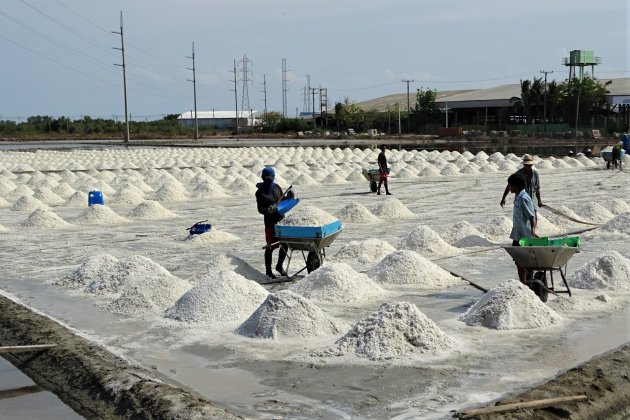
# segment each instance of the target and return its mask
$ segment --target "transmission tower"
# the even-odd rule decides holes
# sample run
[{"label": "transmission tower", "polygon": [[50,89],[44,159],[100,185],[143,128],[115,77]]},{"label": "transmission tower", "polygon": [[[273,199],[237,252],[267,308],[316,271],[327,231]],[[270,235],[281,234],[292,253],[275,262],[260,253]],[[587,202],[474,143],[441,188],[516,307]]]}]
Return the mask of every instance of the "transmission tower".
[{"label": "transmission tower", "polygon": [[250,68],[252,63],[244,54],[243,58],[240,61],[240,68],[239,70],[241,74],[242,90],[241,111],[241,115],[247,115],[250,111],[250,106],[248,90],[248,86],[252,79],[251,72]]},{"label": "transmission tower", "polygon": [[304,88],[303,98],[304,96],[303,105],[303,111],[307,113],[310,113],[311,109],[310,100],[309,95],[310,97],[310,75],[306,75],[307,80],[307,84]]},{"label": "transmission tower", "polygon": [[282,91],[283,113],[283,117],[287,118],[287,77],[286,60],[284,57],[282,60]]},{"label": "transmission tower", "polygon": [[322,127],[326,127],[327,125],[328,103],[327,92],[327,88],[321,88],[320,86],[319,90],[320,102],[320,116],[322,123],[321,122]]}]

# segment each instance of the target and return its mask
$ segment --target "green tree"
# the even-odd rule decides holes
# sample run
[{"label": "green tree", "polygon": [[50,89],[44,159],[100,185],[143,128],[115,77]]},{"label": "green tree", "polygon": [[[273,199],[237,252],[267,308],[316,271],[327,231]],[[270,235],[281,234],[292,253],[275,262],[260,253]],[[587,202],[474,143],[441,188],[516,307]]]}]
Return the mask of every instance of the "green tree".
[{"label": "green tree", "polygon": [[439,111],[436,104],[437,93],[435,90],[419,88],[416,93],[416,103],[413,111],[418,117],[418,121],[421,123],[430,123],[439,120]]},{"label": "green tree", "polygon": [[576,117],[585,120],[600,114],[605,103],[605,94],[609,93],[606,87],[611,81],[602,84],[601,82],[590,77],[586,76],[581,80],[575,77],[561,84],[560,89],[562,96],[561,106],[566,122],[570,123],[575,122]]},{"label": "green tree", "polygon": [[355,103],[351,102],[347,96],[342,103],[335,103],[335,115],[340,124],[345,127],[352,128],[358,131],[364,127],[365,123],[365,114],[362,108]]}]

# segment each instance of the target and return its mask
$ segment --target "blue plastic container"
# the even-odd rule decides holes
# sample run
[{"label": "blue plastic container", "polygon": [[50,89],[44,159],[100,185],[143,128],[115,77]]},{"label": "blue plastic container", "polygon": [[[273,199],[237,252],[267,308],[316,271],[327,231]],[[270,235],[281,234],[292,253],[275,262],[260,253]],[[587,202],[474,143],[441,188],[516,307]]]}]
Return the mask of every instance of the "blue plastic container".
[{"label": "blue plastic container", "polygon": [[283,215],[290,211],[293,208],[298,204],[300,200],[297,198],[292,198],[281,201],[278,205],[277,210],[278,213]]},{"label": "blue plastic container", "polygon": [[300,226],[286,226],[277,224],[275,227],[275,237],[292,238],[310,238],[317,239],[326,237],[342,229],[342,223],[338,220],[323,226],[312,227]]},{"label": "blue plastic container", "polygon": [[198,223],[194,225],[193,225],[189,230],[190,235],[194,235],[201,234],[205,233],[211,230],[211,224],[207,223]]},{"label": "blue plastic container", "polygon": [[104,197],[101,191],[96,190],[94,191],[90,191],[88,194],[88,206],[92,206],[97,204],[99,205],[103,205],[105,204]]}]

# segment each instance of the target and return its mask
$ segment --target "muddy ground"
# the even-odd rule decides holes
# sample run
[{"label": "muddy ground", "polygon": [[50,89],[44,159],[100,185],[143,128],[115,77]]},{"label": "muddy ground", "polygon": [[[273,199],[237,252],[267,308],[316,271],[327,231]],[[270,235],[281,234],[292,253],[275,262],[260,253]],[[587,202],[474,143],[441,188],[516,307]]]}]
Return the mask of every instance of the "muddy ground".
[{"label": "muddy ground", "polygon": [[[168,384],[152,372],[134,365],[97,344],[76,334],[66,327],[7,298],[0,296],[0,346],[55,343],[58,347],[44,352],[15,354],[5,357],[42,387],[55,393],[65,403],[78,413],[89,418],[127,418],[168,419],[209,418],[226,419],[238,417],[176,384]],[[588,401],[576,403],[562,403],[542,409],[478,416],[473,418],[488,419],[619,419],[630,417],[630,344],[568,371],[550,381],[521,394],[500,400],[496,405],[582,394],[588,397]],[[298,414],[319,416],[305,407],[294,407],[287,412],[287,407],[274,407],[274,399],[266,399],[264,411],[275,412],[280,416]],[[393,372],[375,372],[375,379]]]}]

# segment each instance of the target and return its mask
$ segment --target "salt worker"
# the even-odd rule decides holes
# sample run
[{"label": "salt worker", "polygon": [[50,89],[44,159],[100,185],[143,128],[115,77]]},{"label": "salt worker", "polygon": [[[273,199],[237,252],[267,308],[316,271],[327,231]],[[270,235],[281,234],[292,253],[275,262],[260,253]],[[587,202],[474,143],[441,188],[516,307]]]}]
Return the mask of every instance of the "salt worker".
[{"label": "salt worker", "polygon": [[392,195],[388,189],[388,175],[387,160],[385,154],[387,147],[384,143],[380,147],[381,151],[378,156],[379,177],[379,181],[377,191],[377,195],[381,195],[381,184],[385,186],[386,195]]},{"label": "salt worker", "polygon": [[[540,181],[538,171],[533,168],[534,163],[533,158],[528,154],[523,155],[523,167],[514,174],[519,174],[525,179],[525,190],[533,200],[535,194],[539,207],[543,207],[543,203],[541,199],[540,190]],[[510,191],[509,184],[505,188],[500,204],[502,208],[505,204],[507,195]]]},{"label": "salt worker", "polygon": [[266,245],[264,255],[266,274],[271,280],[276,278],[272,270],[272,256],[275,249],[280,248],[278,259],[275,269],[282,276],[287,276],[287,271],[282,267],[287,254],[287,244],[280,245],[275,235],[274,226],[285,217],[283,214],[278,213],[278,204],[284,199],[294,198],[294,194],[292,190],[287,191],[285,195],[282,189],[279,185],[275,183],[275,170],[271,167],[266,167],[261,171],[262,182],[256,185],[257,189],[255,194],[258,212],[264,215],[264,220]]},{"label": "salt worker", "polygon": [[[537,221],[533,201],[529,194],[525,190],[526,184],[525,179],[521,174],[515,173],[510,176],[507,181],[509,191],[515,194],[513,213],[513,226],[509,237],[513,240],[512,246],[520,246],[519,239],[528,239],[537,237],[536,232]],[[527,283],[529,271],[526,267],[522,267],[517,264],[517,268],[519,279],[523,284]]]}]

